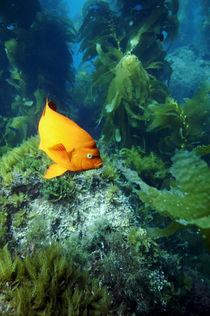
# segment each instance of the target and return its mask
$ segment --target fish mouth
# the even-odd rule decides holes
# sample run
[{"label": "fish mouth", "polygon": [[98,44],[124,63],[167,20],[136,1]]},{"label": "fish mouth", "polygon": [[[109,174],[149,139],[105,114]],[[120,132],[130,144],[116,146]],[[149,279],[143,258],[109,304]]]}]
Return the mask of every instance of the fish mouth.
[{"label": "fish mouth", "polygon": [[100,161],[95,164],[95,168],[99,168],[104,164],[102,163],[104,162]]}]

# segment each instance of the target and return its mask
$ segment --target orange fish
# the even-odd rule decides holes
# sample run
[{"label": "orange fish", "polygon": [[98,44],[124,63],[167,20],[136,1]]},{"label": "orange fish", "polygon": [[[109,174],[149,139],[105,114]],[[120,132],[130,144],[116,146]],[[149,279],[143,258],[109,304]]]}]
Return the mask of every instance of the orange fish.
[{"label": "orange fish", "polygon": [[102,166],[103,162],[100,157],[100,153],[93,138],[89,134],[70,119],[58,113],[57,113],[55,104],[47,99],[43,113],[39,123],[39,128],[40,140],[39,149],[44,151],[55,163],[49,167],[44,177],[48,179],[61,175],[68,170],[73,171],[80,171],[90,169],[98,168]]}]

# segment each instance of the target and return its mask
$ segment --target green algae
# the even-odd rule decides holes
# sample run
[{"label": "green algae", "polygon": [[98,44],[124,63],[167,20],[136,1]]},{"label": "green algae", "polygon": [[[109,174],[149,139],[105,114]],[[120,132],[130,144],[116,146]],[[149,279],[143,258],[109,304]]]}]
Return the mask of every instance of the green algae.
[{"label": "green algae", "polygon": [[4,296],[14,310],[16,315],[70,315],[106,315],[110,310],[111,297],[109,296],[105,287],[100,287],[97,281],[89,278],[88,274],[76,267],[69,256],[63,252],[60,246],[54,244],[41,250],[31,257],[28,253],[24,259],[16,256],[13,260],[7,246],[0,250],[0,287],[4,292]]},{"label": "green algae", "polygon": [[[79,31],[81,43],[80,50],[84,52],[83,57],[83,63],[95,59],[93,63],[96,71],[93,71],[91,93],[99,97],[102,107],[99,122],[103,121],[103,136],[107,142],[121,143],[125,147],[130,147],[132,143],[140,143],[144,142],[147,120],[144,113],[148,104],[154,100],[157,102],[164,103],[169,94],[167,87],[161,81],[161,75],[166,69],[170,77],[171,69],[165,58],[166,53],[156,39],[156,35],[164,30],[168,33],[168,40],[172,40],[176,36],[178,27],[178,21],[176,17],[177,10],[168,3],[161,2],[158,6],[153,2],[149,4],[144,2],[141,10],[135,12],[135,2],[129,5],[125,2],[115,4],[119,12],[118,15],[110,9],[109,5],[103,1],[97,2],[96,7],[92,7],[92,1],[84,5],[84,21]],[[128,19],[134,14],[135,17],[131,24],[128,28]]]},{"label": "green algae", "polygon": [[64,178],[56,178],[49,181],[50,180],[45,180],[41,189],[40,192],[44,198],[52,202],[57,202],[61,200],[73,200],[75,197],[75,186],[73,181],[68,179],[68,180]]},{"label": "green algae", "polygon": [[156,184],[160,179],[164,179],[167,173],[167,169],[164,163],[159,157],[159,156],[152,152],[149,155],[145,153],[146,152],[142,149],[137,148],[133,146],[132,147],[131,149],[126,148],[122,148],[120,151],[120,155],[125,159],[125,164],[133,169],[137,171],[138,175],[142,177],[143,180],[147,180],[151,184]]},{"label": "green algae", "polygon": [[190,99],[185,99],[185,103],[180,105],[170,97],[167,98],[165,103],[161,104],[156,102],[152,102],[148,106],[145,112],[145,117],[148,121],[147,128],[147,132],[157,132],[163,130],[165,131],[162,142],[162,147],[173,148],[175,147],[191,149],[193,148],[192,144],[200,142],[207,145],[209,141],[209,137],[206,130],[208,122],[208,114],[210,109],[209,104],[209,84],[206,82],[202,82],[199,86],[193,97]]},{"label": "green algae", "polygon": [[[169,216],[173,222],[171,227],[166,228],[167,232],[167,235],[174,232],[181,227],[185,227],[194,225],[198,227],[204,235],[208,246],[210,242],[209,236],[210,226],[210,213],[209,209],[210,201],[209,193],[210,181],[210,171],[207,163],[203,160],[193,151],[191,152],[181,150],[176,152],[176,153],[172,159],[173,164],[169,170],[172,175],[177,181],[171,181],[170,191],[164,190],[159,190],[147,184],[141,180],[139,182],[141,189],[138,193],[140,199],[153,209],[165,216]],[[158,231],[161,237],[160,230]],[[163,234],[164,236],[164,230],[162,230]]]},{"label": "green algae", "polygon": [[109,86],[102,111],[102,115],[101,119],[105,118],[103,129],[103,134],[105,135],[106,139],[110,141],[121,142],[127,146],[131,143],[131,127],[135,127],[141,124],[141,115],[143,112],[144,107],[148,101],[149,93],[149,77],[147,73],[143,68],[140,62],[136,56],[131,54],[126,54],[119,62],[116,66],[115,70],[115,75]]}]

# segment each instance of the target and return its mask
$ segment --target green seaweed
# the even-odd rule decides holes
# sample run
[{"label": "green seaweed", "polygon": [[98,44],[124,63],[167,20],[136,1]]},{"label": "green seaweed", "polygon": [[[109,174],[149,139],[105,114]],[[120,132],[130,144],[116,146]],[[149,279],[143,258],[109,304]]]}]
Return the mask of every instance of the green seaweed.
[{"label": "green seaweed", "polygon": [[158,212],[162,215],[171,217],[172,225],[161,232],[161,230],[154,231],[156,235],[162,236],[172,234],[180,228],[195,225],[201,230],[208,245],[210,246],[210,207],[209,209],[210,201],[209,191],[210,183],[210,171],[207,163],[198,156],[195,151],[190,152],[183,150],[177,151],[172,159],[173,164],[169,170],[176,181],[171,181],[170,191],[164,190],[159,190],[147,184],[140,179],[139,182],[141,188],[138,192],[139,198],[149,206]]},{"label": "green seaweed", "polygon": [[192,142],[200,141],[206,145],[208,145],[210,141],[210,138],[207,131],[208,129],[208,118],[210,111],[209,95],[210,91],[210,82],[201,82],[198,88],[191,99],[185,99],[185,103],[180,106],[186,116],[186,123],[188,127],[187,129],[187,133],[186,137]]},{"label": "green seaweed", "polygon": [[[176,17],[177,11],[176,6],[171,6],[171,1],[167,2],[161,1],[158,6],[153,2],[150,3],[142,1],[142,9],[135,11],[135,5],[140,3],[134,1],[128,5],[127,2],[117,3],[116,7],[118,14],[111,10],[107,2],[101,1],[91,1],[85,4],[83,14],[85,15],[83,23],[79,31],[81,43],[80,49],[83,53],[83,63],[94,59],[93,64],[95,67],[92,77],[93,82],[91,91],[95,96],[100,95],[100,101],[103,104],[99,122],[103,121],[103,137],[109,142],[121,143],[125,147],[130,147],[133,142],[143,142],[145,137],[146,119],[144,113],[147,106],[154,98],[156,102],[164,103],[166,98],[169,94],[167,87],[161,81],[162,74],[167,70],[169,80],[171,70],[169,65],[165,59],[166,52],[157,40],[157,35],[162,32],[167,31],[169,41],[176,36],[178,27],[178,21]],[[132,20],[130,26],[128,22],[132,15]]]},{"label": "green seaweed", "polygon": [[49,159],[46,156],[42,155],[38,149],[39,140],[39,136],[34,136],[24,141],[21,145],[10,150],[0,158],[0,176],[4,185],[10,185],[13,178],[13,173],[18,172],[26,177],[31,174],[35,172],[42,175],[43,168],[46,168],[46,164],[49,163]]},{"label": "green seaweed", "polygon": [[[70,93],[66,88],[66,83],[72,83],[74,79],[72,52],[69,48],[69,43],[75,40],[75,31],[73,25],[67,15],[62,17],[43,10],[40,5],[38,0],[31,0],[28,2],[21,0],[16,0],[15,5],[10,1],[4,1],[0,4],[1,12],[2,26],[0,35],[3,48],[0,55],[0,62],[3,68],[1,74],[1,85],[5,91],[5,97],[1,97],[2,110],[2,114],[9,116],[8,123],[5,129],[2,133],[7,146],[13,147],[35,133],[40,115],[44,105],[47,94],[51,93],[59,99],[63,105],[68,98]],[[11,24],[14,25],[14,30],[10,31],[6,27]],[[52,41],[46,41],[49,35]],[[28,14],[24,14],[24,7],[27,13]],[[11,119],[11,112],[13,116]]]},{"label": "green seaweed", "polygon": [[102,115],[101,119],[105,118],[103,129],[103,133],[108,141],[122,142],[125,146],[129,146],[131,142],[131,138],[132,134],[131,129],[137,127],[140,129],[143,124],[142,119],[144,108],[148,101],[149,95],[149,77],[147,73],[143,68],[140,62],[136,56],[128,53],[119,61],[115,68],[115,75],[108,88],[107,95],[102,111]]},{"label": "green seaweed", "polygon": [[195,147],[195,149],[194,149],[197,155],[203,156],[206,155],[210,154],[210,145],[204,146],[206,145],[203,145]]},{"label": "green seaweed", "polygon": [[[157,40],[157,35],[164,31],[167,33],[167,41],[171,41],[176,37],[178,29],[178,21],[177,16],[178,0],[174,1],[159,1],[158,6],[155,1],[139,1],[135,0],[130,3],[126,1],[118,1],[115,6],[115,10],[117,10],[118,14],[114,11],[110,9],[109,5],[104,1],[90,1],[85,4],[83,9],[84,21],[79,31],[81,43],[80,49],[85,52],[83,56],[83,62],[88,61],[97,56],[97,52],[96,43],[100,44],[104,52],[109,53],[114,50],[125,53],[130,52],[138,57],[142,62],[144,67],[150,67],[150,73],[159,79],[165,69],[169,70],[170,66],[164,59],[166,54],[159,42]],[[141,4],[142,6],[141,10],[135,10],[135,6]],[[176,2],[176,6],[172,5]],[[95,7],[91,5],[95,3]]]},{"label": "green seaweed", "polygon": [[49,180],[45,180],[42,187],[40,191],[43,197],[52,202],[56,202],[62,200],[73,200],[75,197],[75,185],[73,181],[69,179],[65,179],[63,176],[62,178],[58,178],[52,179],[50,182]]},{"label": "green seaweed", "polygon": [[0,250],[0,287],[4,294],[4,300],[8,301],[14,310],[16,315],[84,315],[106,315],[110,310],[110,298],[105,287],[101,288],[96,280],[91,280],[86,272],[81,271],[78,267],[75,266],[71,259],[62,249],[59,245],[52,245],[43,249],[31,257],[27,254],[25,258],[21,259],[17,255],[13,260],[7,246]]},{"label": "green seaweed", "polygon": [[131,149],[126,148],[122,148],[120,151],[120,155],[124,158],[125,158],[125,164],[128,166],[132,167],[132,169],[136,170],[139,176],[141,176],[143,180],[148,181],[149,181],[149,184],[155,185],[157,181],[162,179],[166,176],[167,170],[163,161],[153,152],[149,154],[150,155],[146,154],[144,150],[138,149],[133,146],[132,147]]},{"label": "green seaweed", "polygon": [[[7,226],[8,214],[2,207],[2,205],[1,207],[2,209],[1,208],[0,215],[0,246],[6,245],[5,244],[5,238],[7,234],[8,231]],[[0,204],[1,205],[1,201]]]},{"label": "green seaweed", "polygon": [[209,85],[206,81],[200,84],[200,85],[194,95],[191,99],[186,99],[184,104],[180,105],[170,97],[167,98],[165,103],[161,104],[153,101],[148,106],[144,114],[145,118],[148,122],[147,127],[147,132],[151,132],[164,130],[164,134],[162,137],[162,143],[160,144],[164,152],[164,146],[169,150],[173,149],[175,145],[181,148],[193,149],[193,144],[203,143],[207,145],[210,141],[207,130],[208,120],[208,114],[210,109],[209,104]]},{"label": "green seaweed", "polygon": [[117,180],[118,176],[117,172],[115,167],[113,166],[112,165],[110,161],[107,161],[103,169],[102,176],[102,177],[108,181],[113,182],[116,180]]},{"label": "green seaweed", "polygon": [[117,202],[119,193],[119,189],[117,185],[114,185],[112,182],[109,186],[107,191],[106,192],[106,197],[109,202],[114,204],[115,203]]}]

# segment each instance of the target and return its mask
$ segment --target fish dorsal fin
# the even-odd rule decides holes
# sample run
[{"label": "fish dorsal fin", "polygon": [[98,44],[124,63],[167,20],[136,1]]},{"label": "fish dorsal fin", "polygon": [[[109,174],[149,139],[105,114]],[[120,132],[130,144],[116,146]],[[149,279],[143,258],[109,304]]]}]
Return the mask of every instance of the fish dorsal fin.
[{"label": "fish dorsal fin", "polygon": [[48,101],[48,97],[47,96],[46,103],[46,104],[42,114],[42,116],[45,116],[46,114],[47,107],[48,107],[55,112],[57,112],[57,108],[56,104],[52,101],[50,101],[52,100]]},{"label": "fish dorsal fin", "polygon": [[52,154],[56,155],[57,159],[56,157],[56,162],[60,162],[62,164],[66,164],[69,160],[69,155],[66,150],[65,146],[62,143],[58,143],[53,146],[48,148],[48,149]]},{"label": "fish dorsal fin", "polygon": [[56,112],[57,112],[57,108],[56,104],[52,101],[48,101],[48,105],[50,108],[51,109]]},{"label": "fish dorsal fin", "polygon": [[49,179],[53,178],[57,176],[59,176],[66,172],[67,170],[67,169],[58,164],[52,164],[48,169],[44,177],[44,178]]}]

